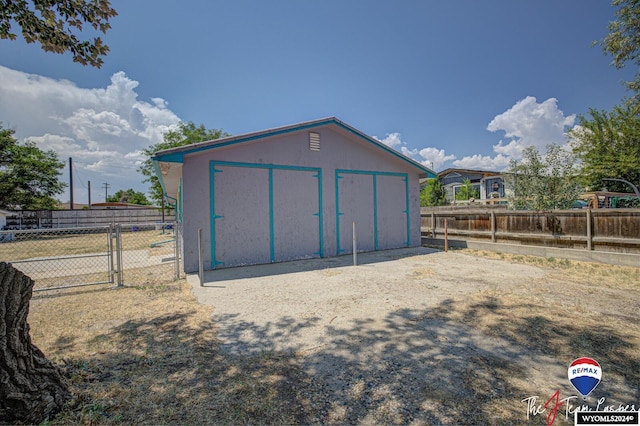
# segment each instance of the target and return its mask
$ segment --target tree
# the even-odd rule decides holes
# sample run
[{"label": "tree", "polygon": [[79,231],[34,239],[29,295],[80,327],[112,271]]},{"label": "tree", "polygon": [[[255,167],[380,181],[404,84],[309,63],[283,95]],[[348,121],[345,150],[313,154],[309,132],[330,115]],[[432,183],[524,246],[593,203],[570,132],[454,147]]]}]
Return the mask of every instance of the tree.
[{"label": "tree", "polygon": [[30,329],[27,319],[34,281],[7,263],[0,261],[0,424],[39,424],[59,411],[71,396],[57,366],[47,359],[43,353],[32,343],[29,333]]},{"label": "tree", "polygon": [[627,103],[622,106],[616,106],[612,112],[590,110],[590,118],[579,116],[579,126],[571,130],[569,134],[572,140],[575,155],[581,160],[580,175],[582,184],[591,189],[599,189],[604,186],[615,191],[630,192],[629,186],[622,183],[612,182],[603,183],[602,178],[615,178],[622,179],[632,182],[635,186],[640,186],[640,125],[639,106]]},{"label": "tree", "polygon": [[478,188],[472,185],[469,179],[463,179],[463,186],[459,187],[459,191],[456,192],[455,197],[456,200],[465,200],[476,199],[480,198],[480,192]]},{"label": "tree", "polygon": [[151,157],[157,152],[163,150],[221,138],[230,135],[219,129],[215,129],[207,130],[203,125],[197,126],[192,122],[180,122],[176,130],[172,130],[164,134],[163,142],[155,144],[142,151],[148,158],[138,170],[142,174],[146,177],[143,181],[151,183],[150,194],[151,199],[160,205],[164,196],[160,182],[156,174]]},{"label": "tree", "polygon": [[573,203],[583,191],[576,178],[575,164],[576,160],[572,153],[557,144],[547,145],[545,154],[541,155],[535,146],[527,147],[523,152],[523,159],[519,162],[512,159],[506,177],[507,183],[513,193],[508,197],[513,206],[517,209],[544,210],[571,208]]},{"label": "tree", "polygon": [[420,197],[421,206],[425,207],[428,206],[442,206],[447,205],[446,195],[446,191],[441,181],[437,178],[428,179],[425,187],[421,190]]},{"label": "tree", "polygon": [[112,195],[107,197],[106,202],[118,202],[134,204],[141,205],[150,205],[150,203],[147,199],[145,194],[141,192],[137,192],[130,188],[125,191],[121,190]]},{"label": "tree", "polygon": [[54,196],[62,193],[66,185],[59,180],[60,170],[64,167],[64,163],[59,161],[57,155],[54,151],[42,151],[32,142],[19,143],[13,136],[14,130],[0,128],[0,207],[12,210],[25,209],[30,210],[55,209],[58,203]]},{"label": "tree", "polygon": [[[613,0],[612,5],[619,8],[615,12],[617,19],[609,23],[609,34],[602,40],[598,42],[601,46],[605,54],[613,55],[613,65],[620,69],[630,62],[640,66],[640,0]],[[640,91],[640,72],[637,72],[634,80],[626,83],[629,89],[637,93]]]},{"label": "tree", "polygon": [[111,28],[108,20],[118,14],[111,6],[109,0],[0,0],[0,39],[16,40],[16,34],[11,31],[12,23],[16,23],[21,29],[22,35],[27,43],[39,42],[44,51],[61,54],[68,51],[73,55],[73,61],[85,65],[89,65],[100,68],[103,62],[102,57],[108,53],[109,47],[103,43],[99,36],[90,41],[77,39],[76,33],[83,30],[83,24],[90,24],[94,30],[104,33]]}]

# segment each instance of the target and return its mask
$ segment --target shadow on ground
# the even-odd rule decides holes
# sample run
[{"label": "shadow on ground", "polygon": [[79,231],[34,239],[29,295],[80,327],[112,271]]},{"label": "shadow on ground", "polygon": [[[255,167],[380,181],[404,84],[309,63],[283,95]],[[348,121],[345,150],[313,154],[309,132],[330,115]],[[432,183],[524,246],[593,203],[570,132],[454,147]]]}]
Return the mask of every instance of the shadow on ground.
[{"label": "shadow on ground", "polygon": [[[94,354],[87,358],[68,358],[64,372],[71,382],[75,397],[70,406],[53,423],[116,424],[211,424],[215,423],[284,424],[408,423],[439,424],[544,424],[544,414],[527,421],[523,399],[539,389],[531,389],[525,383],[538,373],[531,366],[548,361],[548,355],[559,361],[547,366],[560,372],[551,374],[550,390],[569,388],[565,368],[574,356],[592,356],[600,362],[607,378],[620,381],[619,387],[599,386],[598,393],[612,402],[638,403],[640,378],[638,351],[623,331],[548,320],[534,314],[513,317],[499,299],[488,297],[478,302],[462,306],[448,299],[433,309],[423,311],[401,310],[390,314],[377,324],[362,318],[349,327],[338,329],[326,324],[327,339],[314,348],[296,347],[286,353],[269,350],[269,340],[298,334],[307,327],[318,326],[318,318],[299,320],[285,317],[264,327],[247,321],[234,323],[228,334],[252,334],[256,344],[222,350],[212,323],[194,325],[191,312],[159,316],[149,321],[129,321],[93,339]],[[491,329],[474,325],[481,314],[496,317]],[[541,332],[539,339],[531,339],[533,327]],[[68,349],[69,342],[59,340],[60,350]]]}]

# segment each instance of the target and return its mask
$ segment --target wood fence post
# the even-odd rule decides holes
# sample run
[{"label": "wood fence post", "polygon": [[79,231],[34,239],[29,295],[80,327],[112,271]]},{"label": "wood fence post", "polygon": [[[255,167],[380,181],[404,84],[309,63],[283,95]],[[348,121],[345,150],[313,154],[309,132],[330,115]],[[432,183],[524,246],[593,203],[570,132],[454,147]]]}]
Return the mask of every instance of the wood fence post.
[{"label": "wood fence post", "polygon": [[436,236],[436,219],[435,214],[433,211],[431,214],[432,232],[432,238],[435,238]]},{"label": "wood fence post", "polygon": [[448,221],[446,217],[444,220],[444,226],[445,244],[445,252],[448,252]]},{"label": "wood fence post", "polygon": [[494,244],[496,241],[496,218],[494,210],[493,212],[492,210],[490,214],[491,230],[491,240]]},{"label": "wood fence post", "polygon": [[593,250],[592,243],[592,212],[590,208],[586,208],[586,222],[587,244],[587,250]]}]

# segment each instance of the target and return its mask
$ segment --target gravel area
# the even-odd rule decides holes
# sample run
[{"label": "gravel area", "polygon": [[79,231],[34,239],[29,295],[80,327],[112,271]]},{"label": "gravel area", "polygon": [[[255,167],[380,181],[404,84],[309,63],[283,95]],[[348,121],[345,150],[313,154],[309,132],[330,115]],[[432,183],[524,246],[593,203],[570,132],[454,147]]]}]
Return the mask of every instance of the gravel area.
[{"label": "gravel area", "polygon": [[[204,286],[200,286],[195,275],[188,278],[199,302],[213,307],[213,315],[224,350],[231,354],[268,356],[283,352],[297,356],[306,373],[322,385],[321,397],[311,397],[309,402],[321,415],[319,422],[400,423],[492,423],[493,417],[525,421],[526,405],[520,400],[527,395],[521,389],[560,390],[565,394],[575,394],[566,378],[568,361],[497,336],[485,334],[467,323],[443,320],[453,303],[480,292],[491,294],[534,294],[539,287],[553,292],[549,269],[421,247],[359,254],[359,266],[352,266],[352,256],[208,271]],[[485,411],[472,418],[456,418],[461,401],[468,405],[480,400]],[[500,407],[491,408],[493,399],[499,401],[507,397],[521,405],[507,409],[508,417],[500,417]],[[620,394],[635,397],[638,391],[620,385]],[[626,315],[637,315],[638,304],[636,299]],[[523,384],[521,388],[513,388],[518,379]]]}]

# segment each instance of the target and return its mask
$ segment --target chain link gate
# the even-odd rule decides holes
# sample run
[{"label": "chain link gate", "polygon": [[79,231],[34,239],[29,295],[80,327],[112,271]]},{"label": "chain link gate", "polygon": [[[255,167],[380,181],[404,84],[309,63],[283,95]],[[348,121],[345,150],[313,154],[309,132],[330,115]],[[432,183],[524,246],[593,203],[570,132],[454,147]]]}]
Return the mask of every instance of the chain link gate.
[{"label": "chain link gate", "polygon": [[37,230],[0,231],[0,260],[6,261],[35,280],[34,291],[53,290],[101,284],[114,284],[120,287],[126,283],[136,285],[170,281],[180,277],[180,237],[177,223],[146,223],[83,228],[72,228]]}]

